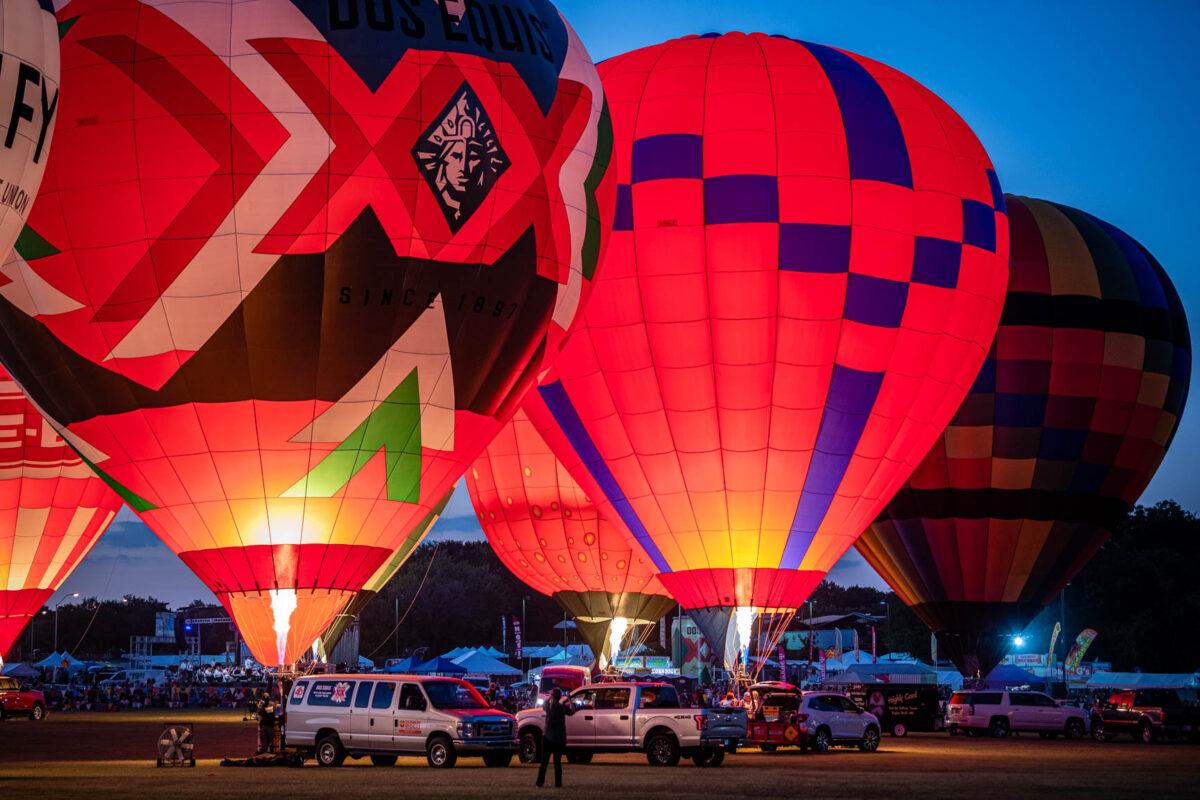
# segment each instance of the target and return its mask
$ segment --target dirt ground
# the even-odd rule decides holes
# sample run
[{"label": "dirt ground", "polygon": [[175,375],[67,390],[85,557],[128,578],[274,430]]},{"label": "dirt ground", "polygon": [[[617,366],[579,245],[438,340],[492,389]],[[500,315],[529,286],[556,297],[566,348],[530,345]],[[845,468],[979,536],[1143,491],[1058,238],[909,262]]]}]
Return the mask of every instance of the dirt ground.
[{"label": "dirt ground", "polygon": [[[718,769],[700,769],[685,761],[677,768],[650,768],[639,754],[598,756],[591,765],[564,765],[564,789],[542,791],[564,797],[676,798],[771,797],[839,798],[1023,798],[1196,797],[1200,786],[1200,747],[1180,744],[1141,745],[1130,742],[1044,741],[1030,735],[1001,740],[915,733],[904,739],[885,738],[877,754],[842,748],[825,754],[739,752]],[[462,759],[454,770],[431,770],[422,759],[401,759],[396,768],[373,768],[365,758],[338,769],[320,769],[310,764],[300,769],[239,769],[218,767],[220,757],[249,755],[257,738],[254,723],[241,721],[241,713],[54,713],[42,724],[13,719],[0,725],[0,797],[77,798],[157,798],[219,800],[226,798],[323,798],[467,797],[520,798],[534,794],[534,769],[516,763],[505,769],[487,769],[476,759]],[[155,768],[156,739],[164,721],[194,721],[197,768]]]}]

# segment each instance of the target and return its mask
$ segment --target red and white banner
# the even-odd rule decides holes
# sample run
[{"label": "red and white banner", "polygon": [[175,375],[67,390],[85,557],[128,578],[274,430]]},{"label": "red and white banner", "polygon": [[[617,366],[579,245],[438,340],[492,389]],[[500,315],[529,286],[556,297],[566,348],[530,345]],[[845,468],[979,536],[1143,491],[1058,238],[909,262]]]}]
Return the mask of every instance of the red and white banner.
[{"label": "red and white banner", "polygon": [[787,661],[785,648],[782,644],[778,646],[778,656],[781,678],[782,682],[787,680]]},{"label": "red and white banner", "polygon": [[514,635],[515,657],[519,659],[523,657],[522,652],[522,634],[519,619],[514,615],[512,619],[514,631]]}]

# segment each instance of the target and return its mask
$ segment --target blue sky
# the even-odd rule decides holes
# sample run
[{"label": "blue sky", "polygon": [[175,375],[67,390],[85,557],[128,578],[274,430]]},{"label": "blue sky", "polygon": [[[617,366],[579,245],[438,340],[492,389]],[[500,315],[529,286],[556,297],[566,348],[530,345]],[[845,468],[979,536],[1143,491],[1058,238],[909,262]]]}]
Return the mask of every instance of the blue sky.
[{"label": "blue sky", "polygon": [[[607,0],[557,3],[597,60],[690,33],[737,30],[779,33],[849,50],[884,62],[916,78],[951,104],[969,123],[989,151],[1005,191],[1075,205],[1123,229],[1154,253],[1174,280],[1194,326],[1200,318],[1200,274],[1194,236],[1200,216],[1200,147],[1195,136],[1200,125],[1200,60],[1195,43],[1200,39],[1200,2],[1149,0],[1138,2],[812,2],[804,1],[727,3]],[[210,594],[172,554],[126,510],[61,590],[108,597],[131,592],[181,604]],[[1141,502],[1173,498],[1191,510],[1200,510],[1200,482],[1195,479],[1196,455],[1200,447],[1200,411],[1186,415],[1172,448]],[[462,485],[429,537],[482,538]],[[830,574],[836,582],[882,584],[852,549]]]}]

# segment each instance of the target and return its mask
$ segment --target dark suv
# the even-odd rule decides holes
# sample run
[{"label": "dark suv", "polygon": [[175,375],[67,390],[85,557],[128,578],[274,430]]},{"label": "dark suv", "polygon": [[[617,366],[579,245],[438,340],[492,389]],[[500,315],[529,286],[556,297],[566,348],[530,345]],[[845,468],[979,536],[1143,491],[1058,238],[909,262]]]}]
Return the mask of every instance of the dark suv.
[{"label": "dark suv", "polygon": [[42,692],[29,689],[20,685],[16,679],[11,677],[0,677],[0,720],[13,716],[27,716],[32,720],[39,721],[44,719],[46,711],[46,702]]},{"label": "dark suv", "polygon": [[1149,743],[1160,737],[1170,738],[1185,737],[1193,739],[1200,735],[1200,709],[1197,705],[1197,691],[1193,689],[1144,689],[1119,691],[1093,711],[1091,727],[1093,737],[1099,741],[1107,741],[1117,734],[1126,734],[1143,743]]}]

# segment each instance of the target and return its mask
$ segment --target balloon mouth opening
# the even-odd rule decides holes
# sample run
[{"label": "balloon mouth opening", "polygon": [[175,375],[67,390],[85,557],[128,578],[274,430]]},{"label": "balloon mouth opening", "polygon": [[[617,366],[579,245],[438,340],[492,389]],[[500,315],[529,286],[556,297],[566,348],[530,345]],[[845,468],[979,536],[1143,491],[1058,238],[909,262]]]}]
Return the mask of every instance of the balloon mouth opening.
[{"label": "balloon mouth opening", "polygon": [[623,617],[614,617],[610,624],[609,635],[610,659],[614,667],[617,663],[621,647],[621,643],[629,627],[629,622],[627,618]]},{"label": "balloon mouth opening", "polygon": [[734,615],[735,627],[737,638],[737,654],[738,664],[744,667],[748,667],[748,656],[753,623],[755,616],[755,608],[751,606],[738,606],[735,610]]},{"label": "balloon mouth opening", "polygon": [[297,606],[297,597],[295,589],[277,589],[268,592],[271,602],[278,662],[278,666],[283,667],[286,663],[287,643],[291,625],[291,617]]}]

